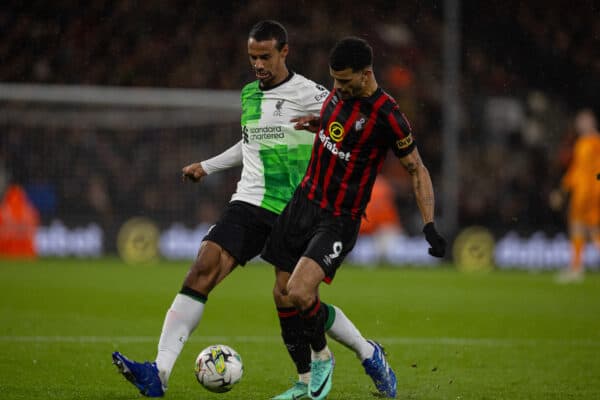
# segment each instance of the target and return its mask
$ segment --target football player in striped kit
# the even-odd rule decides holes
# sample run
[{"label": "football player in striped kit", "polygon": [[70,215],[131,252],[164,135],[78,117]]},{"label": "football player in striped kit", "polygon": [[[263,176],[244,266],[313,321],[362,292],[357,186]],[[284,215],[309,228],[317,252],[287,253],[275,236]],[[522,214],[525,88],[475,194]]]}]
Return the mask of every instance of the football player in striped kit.
[{"label": "football player in striped kit", "polygon": [[313,354],[309,394],[312,399],[324,399],[331,390],[334,358],[327,345],[323,324],[328,318],[328,310],[320,301],[318,292],[320,281],[330,282],[347,254],[351,251],[356,241],[362,216],[369,200],[375,179],[382,166],[386,154],[390,148],[412,177],[413,188],[423,221],[425,236],[430,245],[429,254],[438,257],[444,257],[446,242],[434,227],[434,194],[430,176],[419,155],[408,121],[400,111],[394,99],[381,89],[376,82],[372,65],[373,56],[371,46],[362,39],[351,37],[339,41],[329,54],[330,74],[334,80],[334,88],[323,104],[319,118],[308,116],[297,119],[297,129],[310,129],[317,133],[307,172],[291,200],[278,218],[262,255],[265,260],[293,274],[287,284],[288,296],[302,317]]}]

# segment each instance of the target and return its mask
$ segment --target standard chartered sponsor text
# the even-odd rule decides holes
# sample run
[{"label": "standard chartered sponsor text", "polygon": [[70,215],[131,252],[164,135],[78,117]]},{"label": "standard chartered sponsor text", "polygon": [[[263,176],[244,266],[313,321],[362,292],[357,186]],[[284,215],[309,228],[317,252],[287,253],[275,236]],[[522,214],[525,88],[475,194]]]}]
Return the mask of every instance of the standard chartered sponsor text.
[{"label": "standard chartered sponsor text", "polygon": [[253,140],[280,139],[285,138],[285,134],[283,131],[281,126],[266,126],[264,127],[252,127],[248,129],[250,135],[250,139]]}]

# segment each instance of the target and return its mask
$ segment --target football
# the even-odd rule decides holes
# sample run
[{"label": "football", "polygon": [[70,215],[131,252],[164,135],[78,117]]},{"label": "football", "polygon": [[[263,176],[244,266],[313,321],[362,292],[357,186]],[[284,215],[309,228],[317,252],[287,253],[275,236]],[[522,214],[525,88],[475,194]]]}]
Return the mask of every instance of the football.
[{"label": "football", "polygon": [[195,375],[199,383],[209,391],[219,393],[226,392],[232,389],[235,384],[239,382],[243,374],[243,365],[241,357],[235,350],[230,347],[225,345],[218,344],[209,346],[200,352],[195,362]]}]

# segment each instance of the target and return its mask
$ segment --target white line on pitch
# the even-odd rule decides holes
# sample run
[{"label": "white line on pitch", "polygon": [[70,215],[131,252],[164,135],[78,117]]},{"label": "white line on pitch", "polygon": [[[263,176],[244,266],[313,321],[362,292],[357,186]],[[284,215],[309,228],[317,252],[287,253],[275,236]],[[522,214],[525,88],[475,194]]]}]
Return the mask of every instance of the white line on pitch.
[{"label": "white line on pitch", "polygon": [[[463,338],[441,337],[377,337],[376,339],[384,344],[415,345],[442,345],[501,347],[549,345],[587,346],[600,347],[600,340],[591,339],[537,338],[522,339],[518,338]],[[9,343],[114,343],[152,343],[158,341],[158,336],[58,336],[0,336],[0,342]],[[228,343],[277,343],[281,341],[280,336],[203,336],[197,335],[190,338],[190,342],[198,342],[215,343],[219,342]]]}]

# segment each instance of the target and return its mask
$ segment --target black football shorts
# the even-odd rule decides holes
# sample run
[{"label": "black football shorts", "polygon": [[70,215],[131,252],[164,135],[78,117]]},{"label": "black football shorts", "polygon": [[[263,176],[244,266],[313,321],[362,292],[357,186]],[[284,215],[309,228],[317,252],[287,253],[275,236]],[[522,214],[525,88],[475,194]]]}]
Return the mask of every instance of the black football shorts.
[{"label": "black football shorts", "polygon": [[264,260],[283,270],[292,273],[300,257],[305,256],[313,260],[319,264],[325,273],[325,282],[331,281],[346,255],[351,251],[356,242],[361,221],[344,216],[334,217],[330,211],[321,208],[306,197],[302,190],[298,189],[276,222],[269,238],[261,255]]},{"label": "black football shorts", "polygon": [[225,209],[217,222],[209,230],[203,241],[209,240],[216,243],[232,255],[240,265],[245,265],[245,263],[260,254],[277,218],[277,214],[257,206],[240,201],[231,201]]}]

